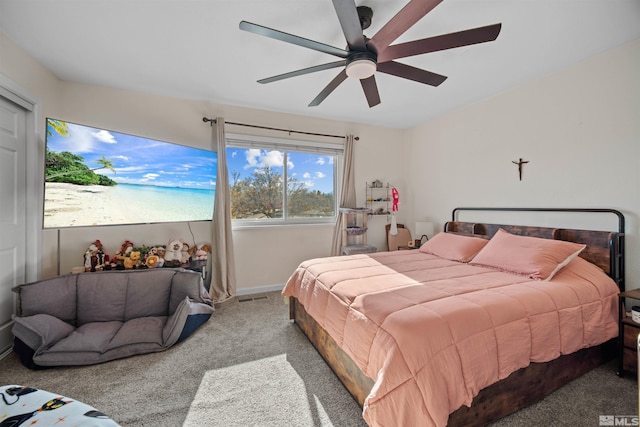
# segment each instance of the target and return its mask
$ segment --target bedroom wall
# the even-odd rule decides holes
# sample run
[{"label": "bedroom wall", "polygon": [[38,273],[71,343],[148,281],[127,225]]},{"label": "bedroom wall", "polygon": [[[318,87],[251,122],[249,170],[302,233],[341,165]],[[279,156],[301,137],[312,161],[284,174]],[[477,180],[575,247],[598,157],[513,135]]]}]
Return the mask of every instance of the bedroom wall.
[{"label": "bedroom wall", "polygon": [[[40,149],[44,153],[45,117],[51,117],[142,136],[205,148],[210,146],[211,128],[202,122],[202,117],[224,116],[227,121],[231,121],[306,131],[341,135],[351,133],[361,137],[356,146],[356,183],[359,203],[364,203],[364,182],[376,179],[392,182],[400,188],[404,185],[402,166],[402,131],[391,129],[336,121],[313,119],[305,117],[198,101],[162,97],[75,83],[61,81],[0,33],[0,74],[41,100],[38,135]],[[333,225],[248,228],[234,230],[238,294],[281,287],[296,266],[305,259],[329,254],[333,232]],[[153,225],[86,228],[42,231],[41,277],[49,277],[58,273],[65,273],[82,263],[82,255],[90,242],[100,238],[109,253],[113,253],[125,238],[140,243],[163,242],[172,237],[182,237],[191,242],[191,232],[186,222],[167,225]],[[384,231],[387,216],[371,219],[369,242],[383,249],[385,245]],[[210,241],[210,223],[190,223],[197,242]],[[228,126],[227,132],[246,133],[248,128]],[[42,193],[27,195],[42,200]],[[282,133],[260,133],[273,136],[282,136]]]},{"label": "bedroom wall", "polygon": [[[64,83],[62,107],[57,117],[72,121],[143,136],[205,148],[210,147],[211,127],[201,121],[203,116],[211,117],[222,116],[228,121],[339,135],[354,133],[361,138],[356,145],[356,180],[362,184],[358,200],[364,200],[364,181],[369,179],[370,174],[384,169],[386,178],[401,174],[401,150],[396,150],[385,157],[376,154],[385,151],[389,141],[398,141],[401,131],[325,120],[319,120],[272,112],[216,104],[204,101],[193,101],[161,97],[74,83]],[[333,230],[332,224],[311,226],[257,227],[234,229],[234,243],[239,293],[266,287],[280,287],[300,262],[306,259],[329,255]],[[152,243],[165,242],[171,237],[182,237],[191,242],[191,236],[186,223],[158,225],[88,228],[62,231],[61,265],[63,272],[78,264],[87,245],[98,237],[108,248],[117,249],[123,239]],[[45,253],[50,255],[43,274],[52,274],[57,236],[54,231],[44,231]],[[210,241],[210,223],[191,223],[197,242]],[[382,247],[384,243],[381,224],[379,236],[372,232],[371,242]],[[246,133],[248,128],[227,125],[227,132]],[[282,133],[250,131],[255,134],[282,136]]]},{"label": "bedroom wall", "polygon": [[[613,208],[622,211],[626,215],[627,289],[640,288],[640,268],[633,260],[640,258],[640,240],[638,236],[640,209],[639,185],[640,181],[640,87],[637,80],[640,73],[640,41],[635,41],[473,105],[426,122],[407,133],[406,170],[410,171],[411,181],[420,184],[412,187],[415,191],[414,218],[425,216],[438,223],[438,228],[450,218],[452,209],[458,206],[578,207]],[[517,166],[512,163],[520,158],[530,162],[524,166],[522,182],[518,180]],[[570,225],[583,226],[574,218],[562,218]],[[595,222],[604,226],[606,220],[600,216]]]},{"label": "bedroom wall", "polygon": [[29,92],[28,94],[40,102],[38,114],[44,117],[57,107],[60,94],[60,81],[57,77],[9,39],[4,34],[0,32],[0,73],[23,90]]}]

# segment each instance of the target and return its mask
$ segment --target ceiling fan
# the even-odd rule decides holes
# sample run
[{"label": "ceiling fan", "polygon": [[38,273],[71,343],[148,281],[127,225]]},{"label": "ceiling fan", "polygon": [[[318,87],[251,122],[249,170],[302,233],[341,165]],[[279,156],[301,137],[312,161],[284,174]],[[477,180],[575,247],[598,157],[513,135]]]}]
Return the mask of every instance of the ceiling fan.
[{"label": "ceiling fan", "polygon": [[364,6],[356,7],[354,0],[332,0],[341,26],[347,42],[347,50],[325,44],[245,21],[240,22],[239,29],[325,53],[341,58],[341,60],[294,71],[259,80],[258,83],[269,83],[314,72],[341,67],[345,68],[310,102],[309,107],[317,106],[344,81],[349,77],[360,80],[365,96],[370,108],[381,102],[374,74],[376,71],[433,86],[439,86],[448,77],[394,61],[398,59],[443,50],[496,40],[501,28],[500,23],[393,45],[390,44],[439,4],[443,0],[412,0],[392,18],[371,38],[364,36],[363,32],[371,23],[373,12],[371,8]]}]

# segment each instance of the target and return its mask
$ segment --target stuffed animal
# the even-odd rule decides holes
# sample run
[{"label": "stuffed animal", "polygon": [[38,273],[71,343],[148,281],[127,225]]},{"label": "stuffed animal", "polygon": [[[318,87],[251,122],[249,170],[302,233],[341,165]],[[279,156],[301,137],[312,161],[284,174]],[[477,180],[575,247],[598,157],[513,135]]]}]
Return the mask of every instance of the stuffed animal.
[{"label": "stuffed animal", "polygon": [[181,249],[181,263],[184,264],[189,263],[191,256],[190,248],[188,244],[187,243],[183,243],[183,245]]},{"label": "stuffed animal", "polygon": [[134,269],[138,267],[140,261],[141,255],[139,251],[134,251],[132,250],[127,257],[124,258],[124,265],[125,269]]},{"label": "stuffed animal", "polygon": [[207,260],[208,258],[208,254],[212,252],[211,247],[210,245],[206,244],[200,244],[196,246],[195,245],[192,249],[192,258],[194,261],[198,261]]},{"label": "stuffed animal", "polygon": [[129,256],[130,252],[132,252],[134,246],[132,242],[126,239],[121,246],[119,250],[113,257],[113,261],[118,269],[118,267],[123,268],[124,266],[124,262],[125,258]]},{"label": "stuffed animal", "polygon": [[164,264],[171,266],[179,266],[182,262],[182,251],[183,243],[181,240],[172,238],[168,242],[164,258]]},{"label": "stuffed animal", "polygon": [[[96,242],[91,243],[85,253],[84,258],[84,263],[85,271],[90,271],[95,272],[99,268],[101,269],[103,262],[100,258],[102,258],[104,254],[102,251],[102,245],[99,239],[95,241]],[[102,255],[101,257],[98,255]]]},{"label": "stuffed animal", "polygon": [[91,271],[92,266],[91,263],[91,259],[93,255],[92,256],[91,246],[85,251],[84,258],[84,267],[85,271]]},{"label": "stuffed animal", "polygon": [[128,256],[128,254],[132,251],[134,246],[132,242],[128,240],[125,240],[116,254],[116,255],[121,256]]},{"label": "stuffed animal", "polygon": [[156,253],[155,251],[155,255],[157,255],[158,259],[156,263],[156,267],[163,267],[165,262],[164,258],[166,254],[166,248],[164,245],[160,245],[155,247]]},{"label": "stuffed animal", "polygon": [[158,266],[159,257],[156,255],[148,255],[145,261],[145,266],[148,268],[154,268]]},{"label": "stuffed animal", "polygon": [[101,251],[103,250],[103,246],[100,240],[95,240],[93,244],[96,247],[97,251]]}]

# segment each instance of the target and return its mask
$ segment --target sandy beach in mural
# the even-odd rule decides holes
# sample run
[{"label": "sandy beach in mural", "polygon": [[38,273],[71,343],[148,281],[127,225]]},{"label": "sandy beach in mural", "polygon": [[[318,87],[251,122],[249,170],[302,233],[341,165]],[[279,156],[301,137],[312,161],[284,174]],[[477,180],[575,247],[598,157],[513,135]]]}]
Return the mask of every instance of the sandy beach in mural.
[{"label": "sandy beach in mural", "polygon": [[[196,218],[210,219],[212,214],[212,203],[213,191],[162,188],[150,186],[131,186],[127,185],[107,186],[83,186],[65,183],[45,183],[44,228],[50,228],[137,223],[145,223],[192,220]],[[189,203],[184,202],[187,198]]]}]

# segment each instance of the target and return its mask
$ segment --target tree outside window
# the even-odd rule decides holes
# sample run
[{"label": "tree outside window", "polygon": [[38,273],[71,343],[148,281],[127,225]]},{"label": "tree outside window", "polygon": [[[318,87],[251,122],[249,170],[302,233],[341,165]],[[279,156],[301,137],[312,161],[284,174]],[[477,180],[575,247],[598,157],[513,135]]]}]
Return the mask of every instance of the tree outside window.
[{"label": "tree outside window", "polygon": [[336,215],[335,194],[335,155],[316,153],[283,149],[268,149],[237,147],[230,146],[227,150],[227,157],[230,185],[231,213],[232,219],[267,223],[300,222],[311,222],[319,220],[334,220]]}]

